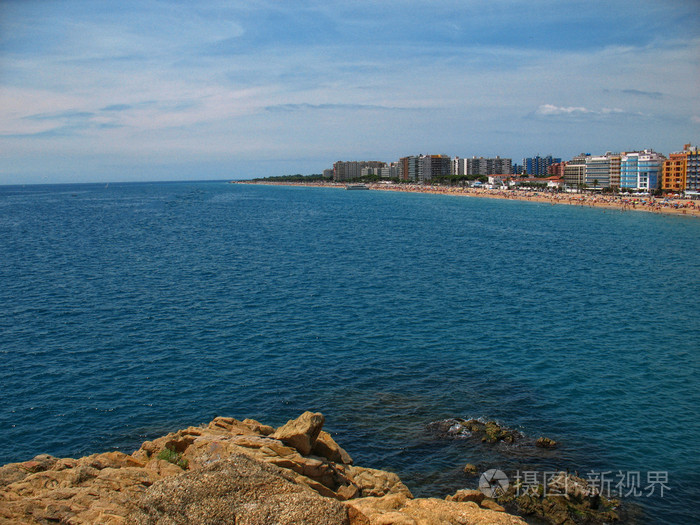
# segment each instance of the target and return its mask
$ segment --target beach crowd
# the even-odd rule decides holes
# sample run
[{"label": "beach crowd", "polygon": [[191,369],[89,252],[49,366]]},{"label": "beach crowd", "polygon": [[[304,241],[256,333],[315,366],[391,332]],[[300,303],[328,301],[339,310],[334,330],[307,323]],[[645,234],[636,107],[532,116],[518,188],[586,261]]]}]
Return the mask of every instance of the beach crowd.
[{"label": "beach crowd", "polygon": [[[669,196],[658,197],[623,193],[614,194],[600,193],[572,193],[556,191],[520,189],[492,189],[461,186],[453,186],[422,184],[399,184],[382,182],[367,184],[370,189],[375,190],[439,194],[487,198],[508,199],[547,203],[554,205],[559,204],[607,208],[625,211],[643,211],[668,214],[680,214],[700,217],[700,201],[696,204],[693,200]],[[345,188],[346,184],[337,182],[259,182],[255,183],[303,186],[313,186]],[[245,183],[252,181],[239,181]]]}]

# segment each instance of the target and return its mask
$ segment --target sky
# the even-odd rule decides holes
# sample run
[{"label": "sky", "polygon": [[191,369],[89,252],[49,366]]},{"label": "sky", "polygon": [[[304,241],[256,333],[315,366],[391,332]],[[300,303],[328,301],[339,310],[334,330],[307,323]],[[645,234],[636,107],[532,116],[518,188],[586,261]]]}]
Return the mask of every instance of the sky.
[{"label": "sky", "polygon": [[539,154],[569,159],[581,151],[594,154],[650,148],[666,154],[700,142],[700,0],[587,0],[335,1],[137,0],[1,0],[0,5],[0,184],[209,179],[243,179],[271,175],[320,173],[339,160],[380,160],[391,162],[408,155],[437,154],[512,158],[514,162]]}]

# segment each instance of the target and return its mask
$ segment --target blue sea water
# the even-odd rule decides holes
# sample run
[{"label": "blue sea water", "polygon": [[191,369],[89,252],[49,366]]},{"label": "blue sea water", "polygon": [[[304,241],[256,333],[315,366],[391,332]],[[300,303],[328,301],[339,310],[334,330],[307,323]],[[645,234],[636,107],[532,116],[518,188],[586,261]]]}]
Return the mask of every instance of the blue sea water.
[{"label": "blue sea water", "polygon": [[[606,473],[614,486],[620,473],[639,472],[643,490],[650,476],[667,476],[663,498],[658,485],[625,499],[640,523],[692,523],[700,513],[700,349],[699,345],[700,221],[693,218],[499,200],[385,192],[195,182],[0,187],[0,463],[26,460],[40,453],[72,457],[113,449],[133,451],[143,440],[223,415],[278,425],[308,409],[325,413],[327,427],[360,465],[395,470],[417,495],[442,496],[477,482],[461,473],[465,463],[512,472],[569,469],[585,474]],[[546,434],[562,445],[552,453],[529,446],[493,446],[435,435],[425,428],[430,422],[452,417],[494,419],[532,439]]]}]

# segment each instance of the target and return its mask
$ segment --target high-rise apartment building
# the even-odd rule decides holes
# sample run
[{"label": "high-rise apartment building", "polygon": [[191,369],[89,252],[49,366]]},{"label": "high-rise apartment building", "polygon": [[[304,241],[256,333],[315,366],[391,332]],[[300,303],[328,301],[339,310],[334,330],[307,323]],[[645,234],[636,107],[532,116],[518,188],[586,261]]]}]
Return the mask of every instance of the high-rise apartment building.
[{"label": "high-rise apartment building", "polygon": [[597,188],[619,187],[620,171],[620,154],[608,152],[604,155],[600,156],[587,156],[585,161],[586,165],[585,178],[585,184],[590,187]]},{"label": "high-rise apartment building", "polygon": [[382,167],[368,167],[362,168],[361,173],[362,177],[370,176],[374,176],[378,177],[382,179],[394,179],[398,178],[397,168],[395,163],[391,163],[390,165]]},{"label": "high-rise apartment building", "polygon": [[554,158],[551,156],[543,157],[537,156],[530,158],[523,158],[523,164],[528,175],[538,177],[546,177],[548,168],[550,165],[561,162],[561,158]]},{"label": "high-rise apartment building", "polygon": [[336,181],[343,181],[356,179],[362,177],[362,168],[379,168],[386,167],[386,162],[378,161],[339,161],[333,164],[333,179]]},{"label": "high-rise apartment building", "polygon": [[446,155],[427,155],[421,156],[420,163],[420,168],[417,180],[421,182],[425,182],[438,177],[451,175],[451,158]]},{"label": "high-rise apartment building", "polygon": [[689,143],[684,150],[687,152],[686,163],[686,191],[696,192],[700,192],[700,150],[697,146],[691,147]]},{"label": "high-rise apartment building", "polygon": [[652,191],[658,188],[661,179],[664,157],[650,149],[633,152],[626,152],[621,155],[620,178],[620,187],[630,189],[645,191]]},{"label": "high-rise apartment building", "polygon": [[467,159],[461,158],[457,156],[452,159],[452,163],[451,174],[454,175],[466,175],[466,163]]},{"label": "high-rise apartment building", "polygon": [[494,158],[475,157],[465,158],[455,157],[452,162],[452,175],[476,175],[485,176],[499,174],[512,174],[513,170],[512,158],[502,158],[498,156]]},{"label": "high-rise apartment building", "polygon": [[685,152],[676,152],[670,154],[668,159],[664,161],[661,184],[661,189],[667,191],[671,191],[676,193],[680,193],[685,191],[687,180],[687,156]]},{"label": "high-rise apartment building", "polygon": [[419,155],[417,156],[410,156],[399,159],[397,166],[397,175],[401,180],[421,182],[422,183],[438,177],[449,176],[452,172],[454,168],[452,160],[448,155]]},{"label": "high-rise apartment building", "polygon": [[549,166],[547,170],[547,176],[555,176],[560,178],[564,178],[564,170],[567,163],[565,162],[558,162],[560,163],[555,163]]},{"label": "high-rise apartment building", "polygon": [[466,159],[466,175],[474,175],[485,176],[497,174],[512,174],[512,159],[508,158],[502,158],[498,156],[494,158],[474,157]]},{"label": "high-rise apartment building", "polygon": [[610,183],[610,160],[605,156],[590,156],[586,158],[585,165],[585,184],[590,187],[597,188],[609,187]]},{"label": "high-rise apartment building", "polygon": [[582,153],[574,157],[569,161],[566,164],[564,168],[564,183],[567,188],[580,188],[585,184],[586,160],[590,155],[585,153]]},{"label": "high-rise apartment building", "polygon": [[616,189],[616,190],[620,188],[621,159],[621,153],[612,153],[608,152],[606,155],[610,161],[610,187]]},{"label": "high-rise apartment building", "polygon": [[683,151],[670,154],[668,159],[664,161],[660,187],[664,190],[671,191],[678,193],[686,191],[697,192],[700,188],[700,150],[696,147],[686,144]]},{"label": "high-rise apartment building", "polygon": [[398,178],[405,181],[417,181],[420,168],[420,156],[410,156],[406,157],[400,158],[397,164]]}]

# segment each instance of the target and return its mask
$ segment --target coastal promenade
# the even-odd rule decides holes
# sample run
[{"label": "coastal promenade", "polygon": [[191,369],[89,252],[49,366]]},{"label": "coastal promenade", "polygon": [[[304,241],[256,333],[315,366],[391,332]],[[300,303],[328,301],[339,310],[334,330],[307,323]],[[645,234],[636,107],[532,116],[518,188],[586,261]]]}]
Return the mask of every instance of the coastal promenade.
[{"label": "coastal promenade", "polygon": [[[689,199],[683,199],[663,197],[637,196],[626,194],[614,194],[570,193],[527,190],[502,190],[473,188],[456,186],[372,183],[367,185],[373,190],[450,195],[483,198],[506,199],[545,203],[553,205],[569,205],[613,209],[623,211],[641,211],[655,213],[694,216],[700,218],[700,205]],[[282,182],[260,181],[237,181],[237,183],[252,184],[298,186],[345,188],[345,183],[329,182]]]}]

